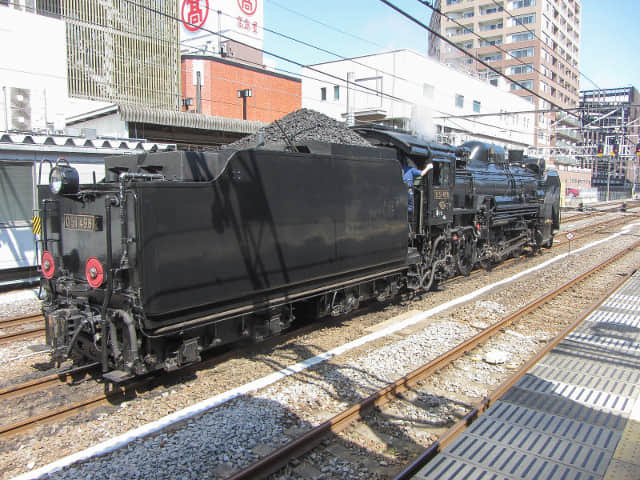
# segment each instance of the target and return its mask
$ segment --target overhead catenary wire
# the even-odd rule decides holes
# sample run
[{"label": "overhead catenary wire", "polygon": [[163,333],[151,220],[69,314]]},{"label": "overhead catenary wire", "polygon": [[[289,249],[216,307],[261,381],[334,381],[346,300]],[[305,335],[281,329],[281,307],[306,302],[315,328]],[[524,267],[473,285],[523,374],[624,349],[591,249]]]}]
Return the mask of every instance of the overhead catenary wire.
[{"label": "overhead catenary wire", "polygon": [[[392,100],[407,104],[413,104],[410,101],[381,92],[362,85],[351,85],[354,89],[360,91],[364,90],[385,96]],[[183,22],[179,18],[169,15],[155,9],[130,1],[130,3],[160,15],[166,16],[176,22]],[[148,35],[141,35],[140,32],[129,30],[122,30],[123,33],[134,34],[152,40],[157,40],[169,43],[171,42],[162,38]],[[299,77],[317,80],[317,78],[281,69],[275,69],[285,73]],[[249,85],[245,85],[257,88],[262,88],[269,91],[284,94],[292,94],[290,92],[283,90],[270,89],[266,87]],[[158,89],[151,89],[135,85],[130,87],[131,90],[141,91],[154,91],[158,94]],[[339,78],[321,71],[317,72],[333,77],[337,80],[342,82],[341,86],[347,86],[347,80]],[[159,91],[159,93],[163,93],[169,95],[175,95],[179,101],[181,94],[178,92]],[[279,58],[304,68],[304,65],[281,56]],[[160,67],[165,66],[158,63],[150,62],[147,57],[145,64]],[[61,13],[59,17],[69,20],[76,21],[79,19],[67,16]],[[110,56],[126,60],[127,56],[115,54],[113,51]],[[211,30],[203,29],[208,32],[228,39],[230,38]],[[202,101],[214,101],[220,103],[224,103],[231,104],[231,102],[226,102],[203,98]],[[48,74],[53,78],[66,79],[66,76]],[[263,67],[259,63],[247,61],[246,63],[252,64],[258,67]],[[210,76],[210,78],[215,78],[220,80],[231,81],[231,80]],[[268,55],[275,55],[267,51],[261,50]],[[25,71],[22,73],[37,74],[37,72],[29,72]],[[6,70],[17,71],[16,69],[4,69]],[[20,5],[15,2],[10,5]],[[291,37],[286,36],[291,40],[296,40]],[[282,111],[278,111],[282,113],[289,113]],[[302,95],[298,96],[302,99]]]},{"label": "overhead catenary wire", "polygon": [[[414,102],[362,85],[355,85],[345,79],[318,69],[312,66],[306,66],[299,62],[263,49],[257,49],[261,51],[265,54],[292,64],[302,68],[306,68],[317,73],[338,81],[347,86],[355,87],[360,90],[376,94],[397,102],[413,105]],[[126,2],[139,7],[153,11],[158,14],[179,22],[183,22],[179,18],[138,3],[132,0],[125,0]],[[223,34],[201,27],[202,30],[211,34],[216,35],[227,40],[232,40],[237,43],[248,47],[255,48],[245,43],[233,39]],[[504,130],[511,131],[518,133],[529,133],[522,131],[504,128]],[[318,81],[318,78],[301,75],[302,77]],[[495,125],[483,124],[495,128]],[[477,123],[483,123],[475,121]]]},{"label": "overhead catenary wire", "polygon": [[[532,30],[522,23],[518,23],[518,25],[522,26],[526,31],[530,33],[536,38],[544,45],[547,43],[537,35],[534,30]],[[594,81],[583,72],[579,69],[576,68],[577,72],[595,86],[599,92],[603,89],[597,85]],[[507,9],[498,3],[497,0],[491,0],[495,5],[502,8],[505,13],[513,19],[517,21],[515,16]]]},{"label": "overhead catenary wire", "polygon": [[360,37],[351,33],[335,27],[320,21],[314,18],[307,16],[288,7],[283,6],[274,0],[269,0],[269,3],[275,5],[284,10],[286,10],[294,14],[332,30],[345,35],[364,42],[375,46],[379,48],[385,48],[385,46],[371,40]]},{"label": "overhead catenary wire", "polygon": [[[431,33],[451,46],[473,59],[498,75],[513,83],[517,83],[517,82],[479,58],[457,45],[416,18],[407,12],[403,10],[388,0],[378,0],[402,15],[412,22]],[[530,93],[536,97],[549,103],[561,111],[577,117],[574,113],[568,111],[563,107],[554,102],[552,102],[542,96],[533,90],[521,85],[522,89]],[[439,12],[439,10],[425,2],[424,5],[430,8],[435,12]],[[417,0],[422,4],[422,0]]]},{"label": "overhead catenary wire", "polygon": [[[282,34],[273,30],[262,27],[265,31],[275,34],[304,45],[314,48],[342,59],[348,60],[352,62],[368,68],[375,68],[368,65],[345,57],[307,42],[302,41],[288,35]],[[351,87],[360,91],[367,91],[377,95],[381,95],[393,101],[413,105],[414,102],[365,86],[358,84],[351,84]],[[260,50],[265,54],[274,56],[285,61],[301,67],[310,69],[339,81],[349,87],[349,83],[344,79],[304,65],[294,60],[292,60],[265,50]],[[171,19],[177,22],[183,22],[180,18],[170,15],[148,6],[142,5],[131,0],[124,0],[131,4]],[[417,85],[419,84],[407,79],[394,74],[386,72],[389,76]],[[317,80],[317,78],[298,74],[287,70],[279,69],[286,73],[310,79]],[[220,33],[203,28],[204,31],[226,39],[231,39]],[[147,35],[143,35],[145,38],[157,40],[166,41],[160,38]],[[61,14],[60,16],[69,20],[78,20]],[[328,24],[311,19],[324,26],[330,28]],[[304,16],[291,9],[282,7],[296,14]],[[127,31],[123,32],[139,35],[139,32]],[[334,30],[347,34],[349,32],[342,32],[339,28]],[[253,62],[248,62],[257,66],[260,64]],[[241,42],[236,42],[245,45],[249,46]],[[356,38],[366,41],[360,37]],[[283,90],[282,93],[288,93]]]},{"label": "overhead catenary wire", "polygon": [[[300,40],[290,36],[265,27],[260,26],[263,30],[286,39],[334,56],[342,60],[348,61],[355,64],[377,72],[383,73],[391,77],[408,83],[421,88],[423,86],[414,81],[391,72],[386,71],[359,61],[353,58],[348,58],[334,52]],[[526,134],[529,132],[511,129],[507,129],[516,133]],[[479,122],[474,122],[486,126],[498,128],[498,126],[488,124]],[[501,116],[503,113],[496,113],[494,114],[487,114],[487,116]],[[404,100],[405,103],[414,105],[415,102],[408,100]],[[232,16],[223,12],[217,12],[230,18],[232,18]],[[452,118],[452,116],[446,117],[436,117],[439,118]],[[517,113],[532,113],[523,111]],[[355,88],[357,91],[357,86],[352,84]],[[381,91],[378,93],[382,94],[385,93]],[[438,111],[438,113],[446,113],[444,112]],[[294,12],[293,10],[288,9],[289,11]]]},{"label": "overhead catenary wire", "polygon": [[[217,36],[222,39],[231,40],[240,45],[261,51],[263,53],[272,57],[297,66],[301,68],[305,67],[310,70],[327,77],[347,84],[347,80],[340,77],[315,68],[312,66],[307,66],[297,61],[276,53],[263,49],[258,49],[244,42],[239,41],[223,34],[200,26],[201,30]],[[140,8],[148,10],[178,22],[183,22],[183,20],[177,17],[131,0],[124,0],[125,2]],[[408,101],[392,95],[382,93],[372,88],[360,85],[360,88],[370,91],[379,95],[381,94],[400,102],[406,102]],[[197,25],[187,22],[183,23],[193,26]]]},{"label": "overhead catenary wire", "polygon": [[[533,70],[541,75],[546,77],[543,72],[536,68],[530,63],[525,62],[520,58],[496,44],[490,45],[490,46],[511,57],[511,59],[515,60],[524,66],[531,66]],[[418,2],[433,10],[433,12],[438,14],[446,18],[465,30],[469,29],[465,26],[449,15],[434,7],[428,2],[424,0],[418,0]],[[485,37],[470,29],[469,32],[479,39],[487,43],[490,43],[487,37]],[[521,81],[511,79],[511,82],[522,87]]]},{"label": "overhead catenary wire", "polygon": [[[383,92],[365,86],[359,85],[352,85],[352,89],[353,88],[360,91],[367,91],[372,92],[378,95],[383,95],[393,101],[406,103],[409,104],[415,103],[395,96],[391,96]],[[500,128],[504,131],[509,131],[517,133],[530,133],[504,126],[494,125],[475,121],[468,117],[467,121],[487,126],[494,128]],[[164,14],[160,12],[155,9],[138,4],[135,2],[129,1],[129,3],[133,4],[151,11],[158,14],[164,15],[178,22],[182,21],[179,18]],[[231,104],[230,102],[226,102],[218,101],[211,99],[203,98],[202,101],[207,102],[215,102],[223,104],[224,103]],[[350,85],[345,80],[339,77],[332,76],[343,84]],[[281,58],[292,63],[297,65],[302,66],[299,62],[292,61],[281,56],[278,57]],[[345,58],[337,54],[324,49],[319,49],[321,50],[341,58]],[[283,34],[283,37],[287,38],[293,41],[299,41],[291,37]],[[306,42],[300,42],[299,42],[315,48],[320,48]],[[499,115],[504,115],[509,113],[505,112],[500,112],[492,115],[494,116]],[[459,129],[469,131],[464,127],[458,126]],[[327,73],[322,71],[317,72],[327,76]],[[361,64],[369,68],[374,68],[370,66],[365,64]],[[146,38],[156,38],[151,36],[146,35]],[[268,55],[271,55],[271,52],[263,52]],[[141,88],[133,86],[133,89],[139,89]],[[404,81],[411,82],[408,80],[403,78]],[[210,32],[214,34],[217,34],[217,32]],[[309,78],[313,78],[316,80],[314,77],[306,77]],[[128,33],[134,33],[133,31]],[[284,93],[289,93],[287,92],[281,92]],[[276,34],[279,32],[275,32]]]}]

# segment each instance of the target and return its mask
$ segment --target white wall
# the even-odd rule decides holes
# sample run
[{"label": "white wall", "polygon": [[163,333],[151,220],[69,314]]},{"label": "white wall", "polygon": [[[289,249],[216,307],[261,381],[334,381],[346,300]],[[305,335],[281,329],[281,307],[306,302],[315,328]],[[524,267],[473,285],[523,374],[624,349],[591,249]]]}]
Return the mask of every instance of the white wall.
[{"label": "white wall", "polygon": [[[221,40],[233,39],[257,49],[262,49],[264,36],[264,0],[210,0],[206,2],[202,0],[195,2],[191,0],[177,0],[178,15],[181,19],[180,30],[181,53],[188,53],[215,54],[219,53],[219,45]],[[218,37],[217,32],[221,32],[222,38]],[[209,10],[205,9],[208,3]],[[196,10],[191,13],[192,8]]]},{"label": "white wall", "polygon": [[67,128],[67,133],[80,135],[83,129],[95,129],[98,135],[104,137],[127,138],[130,136],[125,122],[121,120],[118,112],[93,119],[86,120],[76,123]]},{"label": "white wall", "polygon": [[1,17],[0,40],[0,106],[0,129],[4,130],[11,129],[12,123],[10,88],[14,87],[30,90],[30,112],[32,129],[47,129],[47,123],[53,123],[56,130],[63,130],[67,95],[65,27],[63,22],[32,13],[19,11],[12,8],[1,7],[0,12]]},{"label": "white wall", "polygon": [[[435,125],[444,126],[454,130],[453,142],[458,143],[474,138],[491,141],[500,145],[521,147],[534,144],[534,118],[532,113],[500,117],[495,116],[470,119],[439,119],[438,117],[474,114],[473,101],[480,101],[480,113],[497,113],[503,111],[518,111],[533,110],[535,105],[498,87],[449,68],[419,53],[408,50],[399,50],[374,55],[316,65],[312,68],[334,75],[342,80],[333,79],[307,68],[302,69],[302,106],[316,110],[342,121],[346,120],[347,102],[346,80],[348,72],[353,72],[353,80],[357,86],[350,96],[356,112],[366,110],[376,110],[385,114],[387,118],[411,118],[416,110],[422,113],[422,124],[429,124],[429,116]],[[381,96],[362,89],[361,84],[375,89],[381,88],[385,95]],[[457,94],[464,96],[463,108],[456,107],[455,99]],[[327,88],[327,101],[321,101],[319,90],[323,87]],[[340,98],[334,101],[333,90],[334,85],[340,86]]]}]

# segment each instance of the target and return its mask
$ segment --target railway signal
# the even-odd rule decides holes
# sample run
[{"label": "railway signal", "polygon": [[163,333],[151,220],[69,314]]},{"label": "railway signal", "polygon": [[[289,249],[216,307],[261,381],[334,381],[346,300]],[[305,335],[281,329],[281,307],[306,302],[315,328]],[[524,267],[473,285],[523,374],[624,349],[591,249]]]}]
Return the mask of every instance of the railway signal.
[{"label": "railway signal", "polygon": [[571,241],[575,238],[575,234],[572,232],[567,232],[565,236],[567,239],[569,244],[568,253],[571,253]]}]

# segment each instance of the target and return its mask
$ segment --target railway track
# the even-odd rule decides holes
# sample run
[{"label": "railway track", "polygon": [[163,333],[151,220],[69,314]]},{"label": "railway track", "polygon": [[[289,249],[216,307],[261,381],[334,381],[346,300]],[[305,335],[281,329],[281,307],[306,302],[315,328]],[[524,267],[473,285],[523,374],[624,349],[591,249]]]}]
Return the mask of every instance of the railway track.
[{"label": "railway track", "polygon": [[577,318],[561,333],[550,342],[506,381],[493,391],[451,428],[439,440],[435,442],[401,472],[394,480],[407,480],[413,478],[419,471],[462,433],[505,393],[535,365],[564,339],[594,311],[628,280],[628,276],[624,276],[620,281],[611,288]]},{"label": "railway track", "polygon": [[[41,423],[58,422],[58,425],[62,425],[61,421],[67,417],[75,415],[76,410],[66,409],[66,411],[62,410],[56,416],[50,415],[40,415],[33,420],[36,420],[29,425],[20,426],[12,432],[6,432],[0,436],[7,440],[7,444],[19,444],[24,441],[24,436],[19,437],[14,439],[10,439],[11,436],[19,432],[30,434],[29,430]],[[170,385],[172,385],[180,382],[180,379],[176,379],[175,375],[164,375],[164,381]],[[122,390],[119,392],[113,392],[113,400],[116,404],[118,402],[118,398],[122,399],[122,397],[127,395],[127,392]],[[79,410],[93,407],[90,400],[80,405]],[[53,426],[52,430],[48,430],[49,427],[46,427],[46,430],[37,430],[33,433],[40,435],[40,431],[58,431],[61,427]],[[19,403],[24,407],[20,407],[25,411],[30,408],[25,402]],[[134,395],[141,392],[139,390],[128,393]],[[69,424],[72,425],[79,420],[75,419]],[[247,353],[240,352],[240,355],[244,355]],[[85,419],[86,416],[76,417]],[[296,331],[295,335],[300,335],[300,333]],[[15,396],[20,396],[20,394],[16,392]],[[148,404],[148,400],[142,400]],[[364,409],[361,415],[365,415]],[[46,395],[52,396],[51,392]],[[94,405],[98,405],[101,403],[94,403]],[[4,410],[7,411],[6,405]],[[22,422],[26,424],[30,422]],[[631,240],[630,236],[628,240]],[[28,435],[26,438],[30,438]],[[76,401],[77,397],[75,397]]]},{"label": "railway track", "polygon": [[[238,480],[264,478],[288,465],[293,459],[297,459],[322,443],[326,448],[331,441],[328,437],[343,431],[372,411],[375,407],[379,408],[388,403],[399,399],[405,393],[480,345],[484,344],[511,324],[547,305],[561,295],[566,294],[571,296],[571,289],[639,246],[639,241],[629,247],[552,291],[540,297],[444,354],[374,393],[364,400],[355,404],[246,468],[230,476],[227,480]],[[531,360],[489,397],[485,398],[480,405],[470,410],[461,421],[442,438],[435,443],[396,478],[403,479],[411,478],[426,462],[449,443],[475,418],[501,395],[536,362],[572,330],[574,326],[600,305],[619,285],[618,284],[593,305],[557,337],[549,343]],[[626,275],[620,283],[627,279]]]},{"label": "railway track", "polygon": [[[85,410],[108,404],[117,404],[134,397],[164,383],[175,381],[182,375],[188,376],[200,369],[211,368],[238,355],[245,355],[253,348],[263,349],[282,342],[286,342],[298,336],[306,334],[322,326],[317,323],[298,328],[287,333],[247,347],[243,350],[229,350],[206,359],[199,363],[171,373],[158,372],[122,385],[103,384],[99,378],[93,386],[104,385],[104,390],[100,393],[72,403],[66,404],[10,424],[0,426],[0,439],[10,437],[19,433],[23,433],[43,423],[59,421]],[[26,395],[33,394],[38,395],[45,394],[49,389],[59,387],[65,384],[80,387],[81,383],[96,379],[90,375],[99,373],[99,363],[93,363],[12,386],[0,390],[0,405],[10,400],[17,400],[21,405]],[[362,307],[357,313],[362,313],[372,307]]]},{"label": "railway track", "polygon": [[[68,371],[54,374],[11,387],[0,390],[0,400],[12,397],[6,396],[4,392],[12,392],[11,396],[16,396],[20,392],[29,393],[41,389],[45,389],[57,384],[69,383],[67,379],[77,377],[78,373],[84,371],[80,369],[73,369]],[[38,327],[25,329],[12,333],[0,336],[0,345],[13,341],[24,340],[41,337],[45,331],[44,327]],[[620,225],[629,221],[629,217],[601,222],[594,225],[590,225],[572,231],[577,234],[573,239],[579,239],[609,227]],[[38,314],[9,319],[0,320],[0,329],[14,327],[21,327],[45,320],[42,315]],[[504,268],[515,262],[519,258],[509,258],[495,266],[494,270]],[[453,283],[467,277],[457,276],[441,283],[445,284]],[[556,237],[555,245],[561,245],[568,242],[565,237]],[[476,269],[471,273],[470,277],[484,274],[484,269]],[[362,307],[351,314],[357,314],[371,307]],[[87,405],[95,404],[98,400],[96,396],[96,401],[87,400]],[[109,401],[106,397],[100,396],[102,401]],[[113,400],[119,395],[111,395]],[[55,414],[50,418],[56,418]],[[290,337],[293,332],[288,333]]]},{"label": "railway track", "polygon": [[[586,225],[586,226],[570,230],[574,235],[572,241],[579,239],[598,233],[605,233],[606,229],[626,224],[638,219],[634,216],[622,216],[624,217],[607,220],[593,224]],[[569,241],[564,234],[557,234],[553,245],[561,245],[566,243]]]},{"label": "railway track", "polygon": [[590,211],[571,215],[561,215],[561,222],[565,223],[569,221],[576,220],[586,219],[595,216],[600,216],[606,213],[615,212],[620,210],[622,203],[626,203],[627,210],[639,207],[640,205],[640,201],[628,201],[624,202],[621,202],[614,205],[603,208],[594,209]]},{"label": "railway track", "polygon": [[[35,314],[26,316],[2,320],[0,320],[0,330],[4,331],[8,329],[13,331],[0,335],[0,345],[1,345],[21,340],[26,340],[41,337],[45,332],[44,323],[44,317],[40,314]],[[33,326],[38,324],[38,326]]]}]

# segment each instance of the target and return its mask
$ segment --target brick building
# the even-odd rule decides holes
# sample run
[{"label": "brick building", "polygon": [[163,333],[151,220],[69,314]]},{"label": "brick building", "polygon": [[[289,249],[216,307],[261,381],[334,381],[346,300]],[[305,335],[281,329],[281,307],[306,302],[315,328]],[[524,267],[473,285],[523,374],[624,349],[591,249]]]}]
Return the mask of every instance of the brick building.
[{"label": "brick building", "polygon": [[[301,79],[286,75],[238,61],[212,56],[182,55],[182,86],[183,110],[221,117],[258,121],[269,123],[301,108]],[[244,97],[241,97],[239,92],[243,92]]]}]

